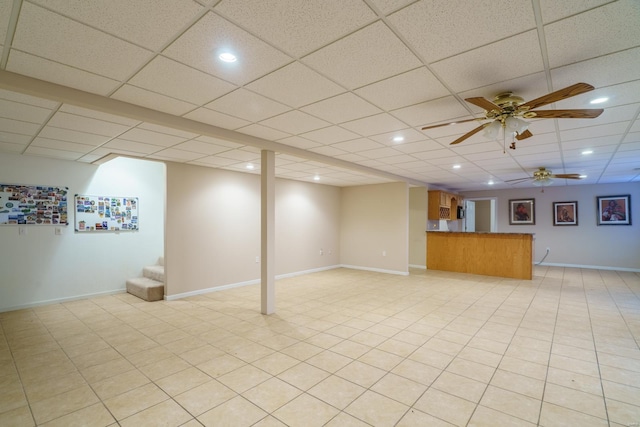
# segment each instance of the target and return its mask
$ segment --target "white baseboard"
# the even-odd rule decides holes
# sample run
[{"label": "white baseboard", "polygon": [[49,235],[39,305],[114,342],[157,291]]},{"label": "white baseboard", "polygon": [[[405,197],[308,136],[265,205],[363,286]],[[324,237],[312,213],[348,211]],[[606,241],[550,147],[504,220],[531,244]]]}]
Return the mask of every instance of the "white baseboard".
[{"label": "white baseboard", "polygon": [[94,293],[80,295],[69,297],[59,298],[47,300],[40,301],[9,307],[0,307],[0,312],[5,312],[18,310],[31,308],[41,306],[61,303],[96,297],[100,296],[117,294],[126,292],[126,288],[121,288],[123,289],[119,289]]},{"label": "white baseboard", "polygon": [[360,270],[370,271],[383,273],[408,276],[409,272],[408,271],[404,271],[390,270],[374,268],[360,266],[348,265],[344,265],[344,264],[340,267],[346,268]]},{"label": "white baseboard", "polygon": [[635,268],[615,267],[607,266],[585,265],[575,264],[553,263],[544,263],[536,264],[533,266],[542,266],[559,267],[576,268],[591,269],[604,270],[617,271],[636,272],[640,272],[640,268]]},{"label": "white baseboard", "polygon": [[410,269],[411,268],[420,269],[426,270],[427,269],[426,265],[421,265],[409,264]]}]

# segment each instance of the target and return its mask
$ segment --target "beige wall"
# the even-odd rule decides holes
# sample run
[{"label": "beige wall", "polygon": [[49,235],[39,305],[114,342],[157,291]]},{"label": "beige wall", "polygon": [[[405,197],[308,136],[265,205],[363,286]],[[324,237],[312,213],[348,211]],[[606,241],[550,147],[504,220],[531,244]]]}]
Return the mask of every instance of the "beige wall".
[{"label": "beige wall", "polygon": [[475,231],[480,232],[491,232],[491,200],[475,200]]},{"label": "beige wall", "polygon": [[[640,270],[640,201],[640,183],[627,183],[625,184],[614,184],[555,186],[545,187],[544,193],[537,187],[530,188],[475,192],[464,192],[466,198],[483,197],[497,197],[497,216],[498,232],[514,232],[535,233],[535,261],[540,262],[549,246],[550,252],[543,263],[552,265],[591,266]],[[596,222],[596,196],[631,194],[632,225],[606,225],[598,226]],[[509,225],[508,207],[510,199],[522,198],[535,198],[535,225]],[[578,201],[578,226],[554,226],[552,203],[563,201]]]},{"label": "beige wall", "polygon": [[426,241],[427,219],[427,214],[428,192],[426,187],[413,187],[409,189],[409,265],[417,267],[422,267],[426,268]]},{"label": "beige wall", "polygon": [[[341,263],[346,266],[405,274],[408,273],[408,226],[409,192],[407,183],[388,183],[390,184],[368,185],[343,188],[341,202],[341,231],[340,235]],[[387,256],[382,256],[385,251]]]},{"label": "beige wall", "polygon": [[[195,292],[216,287],[254,281],[260,279],[260,264],[255,261],[260,252],[260,179],[258,175],[173,163],[167,163],[166,229],[165,233],[166,295],[172,296]],[[339,220],[340,188],[316,184],[277,179],[276,184],[276,275],[295,273],[334,266],[339,263]],[[323,248],[323,256],[318,252]]]}]

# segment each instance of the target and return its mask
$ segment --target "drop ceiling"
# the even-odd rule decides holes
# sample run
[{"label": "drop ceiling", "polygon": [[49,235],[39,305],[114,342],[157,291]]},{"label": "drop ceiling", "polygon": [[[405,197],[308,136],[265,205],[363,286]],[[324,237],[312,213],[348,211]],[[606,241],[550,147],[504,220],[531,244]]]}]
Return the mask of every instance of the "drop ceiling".
[{"label": "drop ceiling", "polygon": [[[555,186],[640,181],[640,5],[637,0],[600,1],[596,0],[473,0],[261,0],[197,0],[0,0],[0,152],[89,163],[121,155],[260,174],[260,150],[275,150],[277,177],[343,186],[403,180],[415,185],[425,184],[460,191],[532,186],[530,180],[513,185],[504,181],[528,177],[541,165],[557,173],[578,173],[588,176],[580,181],[555,179]],[[580,82],[590,83],[596,90],[548,105],[545,109],[594,108],[589,101],[606,96],[603,115],[595,119],[531,119],[529,129],[535,136],[518,142],[515,150],[510,150],[511,136],[490,141],[480,132],[456,146],[449,143],[479,125],[474,121],[422,131],[424,126],[483,117],[483,110],[463,100],[469,97],[491,98],[506,90],[529,100]],[[230,64],[217,59],[220,53],[232,52],[238,59]]]}]

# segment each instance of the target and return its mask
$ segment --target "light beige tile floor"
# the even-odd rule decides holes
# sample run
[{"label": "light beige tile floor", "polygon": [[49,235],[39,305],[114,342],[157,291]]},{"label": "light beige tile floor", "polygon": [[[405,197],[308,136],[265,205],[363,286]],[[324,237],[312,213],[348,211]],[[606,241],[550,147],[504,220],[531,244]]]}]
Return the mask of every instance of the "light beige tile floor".
[{"label": "light beige tile floor", "polygon": [[260,286],[236,288],[177,301],[145,302],[126,293],[0,313],[0,425],[5,426],[157,426],[467,426],[640,426],[640,273],[537,266],[532,282],[419,270],[406,277],[341,268],[277,281],[276,315],[260,315]]}]

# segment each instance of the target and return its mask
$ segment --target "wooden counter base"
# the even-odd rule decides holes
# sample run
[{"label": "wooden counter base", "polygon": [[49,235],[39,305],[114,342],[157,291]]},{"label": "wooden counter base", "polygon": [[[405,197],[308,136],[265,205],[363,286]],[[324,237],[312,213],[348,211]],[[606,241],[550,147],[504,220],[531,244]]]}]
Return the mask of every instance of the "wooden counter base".
[{"label": "wooden counter base", "polygon": [[533,251],[533,234],[502,233],[431,232],[427,231],[427,254],[426,261],[427,269],[457,272],[532,280]]}]

